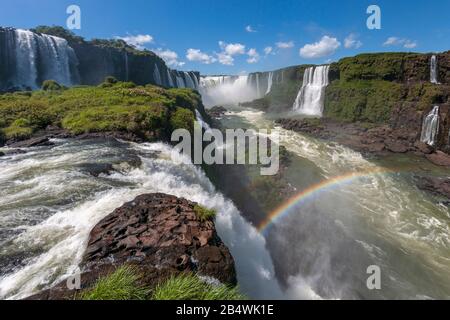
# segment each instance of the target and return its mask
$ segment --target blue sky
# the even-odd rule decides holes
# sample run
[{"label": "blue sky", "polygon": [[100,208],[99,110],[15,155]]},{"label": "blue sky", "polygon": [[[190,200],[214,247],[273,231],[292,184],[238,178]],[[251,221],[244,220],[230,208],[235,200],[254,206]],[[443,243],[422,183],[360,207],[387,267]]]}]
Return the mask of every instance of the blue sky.
[{"label": "blue sky", "polygon": [[[189,0],[121,0],[39,0],[1,0],[0,25],[22,28],[30,28],[39,25],[66,25],[66,8],[73,3],[81,8],[81,29],[73,32],[88,39],[121,37],[132,43],[155,51],[165,58],[171,67],[184,70],[198,70],[205,74],[236,74],[246,72],[271,70],[286,66],[307,63],[323,63],[364,52],[397,51],[435,52],[450,50],[450,23],[448,17],[450,10],[450,0],[342,0],[338,1],[322,0],[287,0],[283,1],[255,0]],[[369,30],[366,26],[366,8],[374,3],[381,8],[381,30]]]}]

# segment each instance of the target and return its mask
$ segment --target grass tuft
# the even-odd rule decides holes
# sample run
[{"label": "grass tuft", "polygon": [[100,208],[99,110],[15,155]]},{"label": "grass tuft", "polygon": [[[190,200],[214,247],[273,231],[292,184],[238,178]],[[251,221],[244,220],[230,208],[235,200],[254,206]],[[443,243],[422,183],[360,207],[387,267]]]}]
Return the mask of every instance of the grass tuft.
[{"label": "grass tuft", "polygon": [[138,283],[140,276],[135,268],[126,265],[119,268],[111,274],[103,278],[99,279],[93,288],[81,294],[80,299],[83,300],[145,300],[149,295],[149,289],[141,286]]},{"label": "grass tuft", "polygon": [[209,209],[197,204],[197,205],[194,206],[194,210],[196,214],[200,221],[205,222],[203,221],[212,220],[216,215],[216,211],[213,209]]},{"label": "grass tuft", "polygon": [[239,292],[237,288],[230,287],[225,285],[215,285],[207,283],[203,281],[195,275],[191,274],[182,274],[171,278],[162,284],[156,287],[152,296],[152,300],[244,300],[247,298]]}]

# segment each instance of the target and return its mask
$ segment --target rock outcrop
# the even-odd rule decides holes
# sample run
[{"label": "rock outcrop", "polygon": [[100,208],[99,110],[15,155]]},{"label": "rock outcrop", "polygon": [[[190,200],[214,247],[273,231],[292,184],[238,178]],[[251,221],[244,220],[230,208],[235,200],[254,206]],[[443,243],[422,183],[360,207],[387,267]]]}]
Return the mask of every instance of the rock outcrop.
[{"label": "rock outcrop", "polygon": [[[169,277],[184,272],[195,272],[201,275],[214,278],[223,283],[236,285],[236,278],[234,261],[228,249],[217,235],[213,221],[198,218],[195,208],[196,204],[187,200],[169,195],[157,193],[141,195],[117,209],[97,224],[91,231],[87,247],[80,267],[82,271],[81,278],[81,288],[86,289],[93,285],[98,278],[108,274],[119,266],[127,263],[135,265],[143,275],[142,284],[152,288]],[[31,297],[29,299],[72,299],[77,292],[69,289],[64,282],[56,286]]]}]

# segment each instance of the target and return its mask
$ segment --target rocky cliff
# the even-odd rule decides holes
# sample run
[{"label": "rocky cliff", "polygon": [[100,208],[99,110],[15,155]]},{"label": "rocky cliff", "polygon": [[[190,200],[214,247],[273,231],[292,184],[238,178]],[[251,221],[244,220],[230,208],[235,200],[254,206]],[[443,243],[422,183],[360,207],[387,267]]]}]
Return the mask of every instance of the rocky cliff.
[{"label": "rocky cliff", "polygon": [[121,81],[130,81],[140,85],[151,84],[167,87],[182,87],[198,89],[199,72],[184,72],[170,69],[160,57],[148,50],[138,50],[120,39],[110,40],[95,39],[88,41],[60,27],[40,26],[32,30],[22,30],[10,28],[0,28],[0,91],[10,91],[20,89],[32,89],[39,88],[44,80],[55,80],[59,83],[67,86],[80,84],[85,85],[96,85],[100,83],[108,76],[112,76]]},{"label": "rocky cliff", "polygon": [[28,299],[73,299],[78,294],[91,288],[97,280],[111,273],[124,264],[130,264],[143,275],[139,284],[151,289],[162,283],[169,278],[184,273],[193,273],[232,286],[236,285],[236,278],[234,261],[228,249],[223,243],[217,234],[212,217],[203,215],[205,209],[190,201],[165,194],[146,194],[138,197],[117,209],[97,224],[91,232],[83,259],[80,265],[81,271],[81,290],[69,290],[65,281],[54,287],[31,297]]}]

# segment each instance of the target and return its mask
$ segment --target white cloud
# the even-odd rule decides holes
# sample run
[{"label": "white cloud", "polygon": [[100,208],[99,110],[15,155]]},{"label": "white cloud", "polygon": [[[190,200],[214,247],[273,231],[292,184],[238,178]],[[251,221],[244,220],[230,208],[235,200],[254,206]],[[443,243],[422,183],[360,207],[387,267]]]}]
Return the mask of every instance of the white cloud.
[{"label": "white cloud", "polygon": [[260,57],[259,53],[253,48],[251,48],[247,53],[247,55],[250,57],[247,60],[247,62],[251,64],[256,63],[259,61]]},{"label": "white cloud", "polygon": [[265,46],[264,51],[265,55],[268,55],[272,53],[273,52],[273,48],[270,46],[266,47]]},{"label": "white cloud", "polygon": [[294,42],[292,41],[288,41],[290,42],[278,42],[277,41],[276,46],[281,49],[286,49],[294,47]]},{"label": "white cloud", "polygon": [[228,55],[232,56],[240,54],[245,54],[245,45],[238,43],[231,43],[229,44],[222,41],[219,41],[219,45],[224,52],[225,53]]},{"label": "white cloud", "polygon": [[233,65],[234,63],[234,58],[230,55],[227,54],[223,52],[219,53],[217,53],[217,58],[219,62],[220,63],[224,65]]},{"label": "white cloud", "polygon": [[175,52],[168,49],[164,50],[160,48],[152,50],[156,53],[156,54],[164,60],[167,64],[168,65],[172,67],[178,67],[182,66],[186,63],[178,60],[178,54]]},{"label": "white cloud", "polygon": [[191,48],[187,50],[186,57],[189,61],[194,61],[199,62],[205,64],[209,64],[213,63],[217,61],[214,57],[202,52],[198,49],[193,49]]},{"label": "white cloud", "polygon": [[335,38],[327,36],[323,36],[320,41],[312,44],[307,44],[300,49],[299,53],[301,57],[306,58],[318,58],[328,56],[334,54],[336,50],[340,47],[341,43]]},{"label": "white cloud", "polygon": [[395,37],[389,37],[383,44],[383,46],[402,46],[405,48],[411,49],[417,47],[417,42],[408,39]]},{"label": "white cloud", "polygon": [[354,33],[350,34],[344,39],[344,47],[348,49],[354,48],[355,49],[361,48],[360,47],[364,44],[359,40],[357,40],[357,37]]},{"label": "white cloud", "polygon": [[133,46],[139,49],[143,49],[145,44],[153,43],[153,38],[151,35],[145,34],[146,35],[142,34],[138,35],[130,35],[123,37],[116,37],[116,39],[121,39],[128,43],[128,44]]},{"label": "white cloud", "polygon": [[250,33],[254,33],[257,32],[251,25],[247,25],[249,26],[246,26],[245,30]]}]

